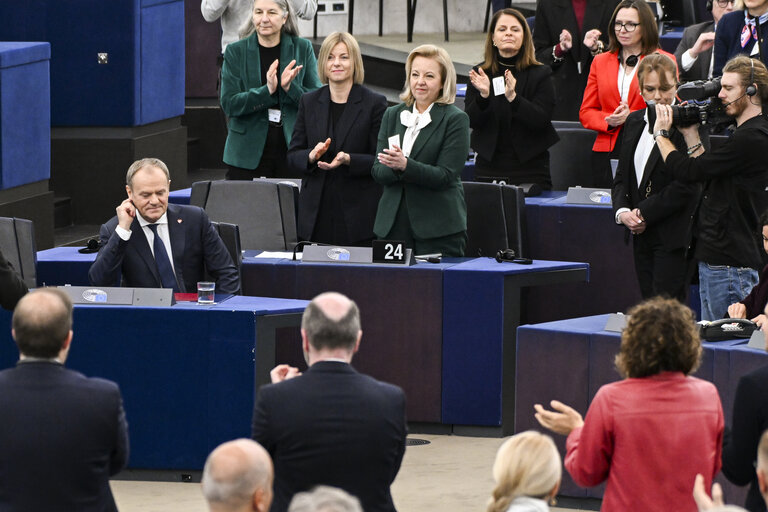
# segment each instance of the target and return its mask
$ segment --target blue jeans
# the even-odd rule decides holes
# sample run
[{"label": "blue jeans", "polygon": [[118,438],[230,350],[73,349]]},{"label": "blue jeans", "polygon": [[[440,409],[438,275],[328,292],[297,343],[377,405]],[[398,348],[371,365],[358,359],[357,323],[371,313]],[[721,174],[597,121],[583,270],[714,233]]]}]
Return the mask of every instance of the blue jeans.
[{"label": "blue jeans", "polygon": [[711,321],[723,318],[727,315],[728,306],[745,298],[758,282],[759,276],[756,270],[749,268],[720,265],[711,265],[700,261],[698,266],[700,286],[699,290],[701,305],[701,319]]}]

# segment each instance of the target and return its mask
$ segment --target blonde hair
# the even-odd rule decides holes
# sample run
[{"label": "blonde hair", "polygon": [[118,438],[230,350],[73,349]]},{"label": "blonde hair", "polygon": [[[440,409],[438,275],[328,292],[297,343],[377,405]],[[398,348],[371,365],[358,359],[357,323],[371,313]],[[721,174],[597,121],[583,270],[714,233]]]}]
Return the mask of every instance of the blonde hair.
[{"label": "blonde hair", "polygon": [[356,84],[363,84],[364,80],[364,67],[360,49],[356,40],[350,33],[335,31],[328,35],[324,40],[319,50],[317,63],[319,79],[324,84],[328,84],[328,78],[326,72],[326,64],[332,50],[337,44],[342,43],[347,47],[347,52],[353,65],[354,70],[353,75],[353,82]]},{"label": "blonde hair", "polygon": [[455,100],[457,79],[455,69],[450,57],[446,50],[435,45],[429,44],[424,44],[413,49],[408,56],[406,62],[406,75],[404,89],[399,98],[408,106],[412,106],[415,100],[410,89],[410,76],[414,59],[419,56],[435,60],[440,65],[441,71],[441,76],[443,84],[440,96],[434,102],[440,104],[453,104]]},{"label": "blonde hair", "polygon": [[526,431],[513,436],[502,444],[497,453],[493,468],[493,476],[496,483],[486,512],[505,512],[515,498],[523,496],[538,498],[544,498],[558,486],[562,475],[561,459],[552,438],[535,431]]}]

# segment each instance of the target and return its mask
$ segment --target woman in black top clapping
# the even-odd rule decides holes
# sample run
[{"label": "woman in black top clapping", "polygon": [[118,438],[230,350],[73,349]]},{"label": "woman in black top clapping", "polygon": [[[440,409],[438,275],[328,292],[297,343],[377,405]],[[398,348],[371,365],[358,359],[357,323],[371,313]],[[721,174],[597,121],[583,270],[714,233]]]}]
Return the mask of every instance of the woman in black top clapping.
[{"label": "woman in black top clapping", "polygon": [[469,72],[471,86],[467,87],[465,109],[469,116],[472,130],[471,147],[477,152],[476,175],[479,181],[502,181],[509,184],[535,183],[546,189],[551,189],[548,148],[559,140],[551,122],[555,100],[550,68],[538,62],[535,58],[531,32],[523,15],[515,9],[507,8],[494,13],[485,42],[485,61]]}]

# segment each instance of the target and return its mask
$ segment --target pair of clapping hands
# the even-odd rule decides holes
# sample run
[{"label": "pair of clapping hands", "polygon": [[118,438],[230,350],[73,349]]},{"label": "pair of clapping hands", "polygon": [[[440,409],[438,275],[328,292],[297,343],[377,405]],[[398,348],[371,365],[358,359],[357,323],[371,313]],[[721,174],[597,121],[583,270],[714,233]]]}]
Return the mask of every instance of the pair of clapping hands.
[{"label": "pair of clapping hands", "polygon": [[[297,76],[303,65],[296,66],[296,60],[292,60],[283,71],[280,78],[280,85],[286,92],[288,91],[292,82]],[[279,61],[276,59],[270,66],[266,74],[267,86],[270,94],[274,94],[278,86],[278,80],[277,75],[279,67]]]}]

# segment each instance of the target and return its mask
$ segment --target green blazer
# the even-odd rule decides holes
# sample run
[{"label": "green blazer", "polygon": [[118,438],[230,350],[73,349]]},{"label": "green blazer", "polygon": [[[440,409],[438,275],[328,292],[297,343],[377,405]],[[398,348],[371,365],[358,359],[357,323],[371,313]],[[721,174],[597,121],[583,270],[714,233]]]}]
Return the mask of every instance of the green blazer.
[{"label": "green blazer", "polygon": [[[461,175],[469,152],[469,120],[467,114],[453,105],[435,104],[430,111],[431,123],[421,130],[410,153],[404,172],[396,171],[375,161],[372,170],[373,178],[384,187],[379,204],[374,226],[374,233],[379,237],[386,237],[393,225],[402,198],[405,198],[412,231],[418,239],[436,238],[466,231],[466,210]],[[388,137],[398,134],[401,142],[407,128],[400,123],[400,112],[409,108],[403,103],[388,108],[384,115],[378,136],[377,153],[388,147]]]},{"label": "green blazer", "polygon": [[282,72],[292,60],[296,60],[296,65],[304,65],[286,93],[279,84],[275,95],[270,95],[266,84],[262,84],[260,58],[257,33],[226,46],[222,68],[221,97],[221,106],[229,121],[228,126],[229,130],[223,157],[226,164],[248,169],[256,169],[260,163],[269,124],[268,109],[278,105],[278,94],[286,145],[289,145],[298,110],[299,101],[303,93],[316,89],[322,85],[318,77],[316,56],[309,40],[283,33],[281,37],[278,82]]}]

